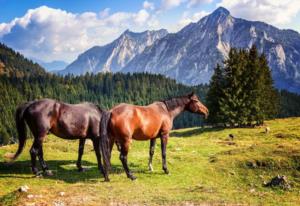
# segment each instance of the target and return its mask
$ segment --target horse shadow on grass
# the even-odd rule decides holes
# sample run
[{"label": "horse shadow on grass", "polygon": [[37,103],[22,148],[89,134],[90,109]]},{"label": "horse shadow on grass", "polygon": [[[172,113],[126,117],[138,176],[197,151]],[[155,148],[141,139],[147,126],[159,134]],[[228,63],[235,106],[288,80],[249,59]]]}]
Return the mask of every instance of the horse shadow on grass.
[{"label": "horse shadow on grass", "polygon": [[[88,182],[96,182],[100,180],[103,181],[103,176],[98,169],[97,164],[86,161],[82,161],[83,167],[87,169],[85,172],[79,172],[76,167],[76,161],[68,160],[50,160],[45,162],[49,165],[49,169],[53,171],[54,175],[52,176],[42,176],[43,179],[61,180],[67,183]],[[0,178],[17,178],[24,179],[39,178],[32,174],[30,166],[31,163],[29,159],[24,161],[17,161],[12,164],[3,162],[0,162]],[[125,173],[121,164],[112,165],[110,174],[121,174]],[[149,173],[145,168],[143,171],[139,165],[132,163],[129,165],[133,172],[137,174],[142,173]]]},{"label": "horse shadow on grass", "polygon": [[183,138],[199,135],[203,133],[212,132],[216,132],[224,130],[224,128],[220,127],[214,127],[212,128],[196,128],[190,129],[186,131],[178,131],[176,130],[172,131],[170,136],[173,137],[178,137],[176,138],[185,137]]}]

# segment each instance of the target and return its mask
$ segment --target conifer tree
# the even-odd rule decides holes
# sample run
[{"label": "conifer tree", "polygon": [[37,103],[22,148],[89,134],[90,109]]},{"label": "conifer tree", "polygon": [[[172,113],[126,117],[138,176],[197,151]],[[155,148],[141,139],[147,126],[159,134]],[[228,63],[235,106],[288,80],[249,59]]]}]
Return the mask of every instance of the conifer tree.
[{"label": "conifer tree", "polygon": [[263,55],[259,55],[255,46],[253,46],[249,51],[245,50],[239,50],[232,48],[229,53],[228,57],[224,62],[224,66],[222,69],[218,64],[211,80],[207,97],[207,101],[211,116],[208,121],[212,123],[224,123],[225,125],[238,126],[252,125],[253,123],[262,124],[265,119],[274,117],[277,113],[278,98],[277,97],[276,91],[273,86],[273,82],[269,68],[266,59]]},{"label": "conifer tree", "polygon": [[217,97],[221,97],[222,95],[221,87],[222,89],[223,87],[223,75],[221,66],[218,63],[214,71],[214,73],[210,81],[209,88],[207,95],[207,107],[208,107],[211,114],[213,114],[208,116],[208,121],[212,123],[216,123],[223,122],[222,116],[220,114],[220,103],[219,98],[215,98]]}]

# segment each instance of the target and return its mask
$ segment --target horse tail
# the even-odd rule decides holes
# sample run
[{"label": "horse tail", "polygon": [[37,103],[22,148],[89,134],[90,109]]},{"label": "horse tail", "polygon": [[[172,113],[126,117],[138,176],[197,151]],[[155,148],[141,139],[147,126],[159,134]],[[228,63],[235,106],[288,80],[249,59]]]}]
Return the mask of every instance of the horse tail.
[{"label": "horse tail", "polygon": [[25,110],[29,107],[32,102],[28,102],[19,106],[16,111],[15,118],[16,125],[18,134],[18,137],[19,143],[17,151],[15,154],[11,154],[11,153],[5,155],[5,157],[13,161],[18,158],[18,157],[21,153],[26,143],[26,126],[25,122],[24,115]]},{"label": "horse tail", "polygon": [[108,124],[111,116],[111,112],[107,111],[103,111],[101,119],[100,128],[100,135],[101,133],[100,140],[100,148],[103,158],[105,170],[107,171],[109,170],[111,166],[110,161],[111,156],[110,143],[110,139],[108,133]]}]

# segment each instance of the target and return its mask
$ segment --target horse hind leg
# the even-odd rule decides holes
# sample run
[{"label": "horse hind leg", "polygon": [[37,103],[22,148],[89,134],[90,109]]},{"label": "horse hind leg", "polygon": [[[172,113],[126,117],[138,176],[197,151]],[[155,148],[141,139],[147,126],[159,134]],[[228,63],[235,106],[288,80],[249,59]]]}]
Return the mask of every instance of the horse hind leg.
[{"label": "horse hind leg", "polygon": [[149,158],[148,166],[150,171],[153,171],[152,161],[154,153],[156,140],[155,138],[153,139],[151,139],[150,142]]},{"label": "horse hind leg", "polygon": [[42,144],[45,136],[41,138],[41,143],[39,152],[38,156],[39,154],[39,161],[42,168],[44,172],[47,176],[53,176],[53,174],[51,170],[49,170],[48,166],[44,160],[43,155],[43,146]]},{"label": "horse hind leg", "polygon": [[44,171],[45,175],[49,176],[53,176],[53,174],[51,170],[49,170],[48,166],[44,160],[43,153],[43,142],[46,136],[46,133],[45,135],[42,135],[38,138],[39,142],[39,148],[38,153],[39,161],[43,171]]},{"label": "horse hind leg", "polygon": [[129,148],[129,144],[128,142],[126,143],[124,145],[124,143],[119,146],[121,146],[120,157],[119,157],[122,163],[124,169],[128,178],[132,179],[130,180],[135,180],[136,178],[132,173],[129,168],[128,166],[127,159],[128,152]]},{"label": "horse hind leg", "polygon": [[38,155],[39,162],[42,168],[42,169],[47,176],[51,176],[53,175],[51,171],[49,169],[47,165],[44,160],[43,155],[43,142],[46,135],[38,135],[40,136],[35,136],[34,142],[30,151],[31,157],[31,164],[32,170],[34,174],[38,175],[38,170],[36,166],[36,158]]},{"label": "horse hind leg", "polygon": [[36,166],[36,159],[38,152],[38,147],[37,143],[38,144],[36,140],[34,140],[34,142],[30,150],[31,160],[31,167],[33,174],[38,175],[39,172]]},{"label": "horse hind leg", "polygon": [[82,166],[81,162],[83,153],[84,152],[84,148],[86,140],[87,139],[80,139],[79,142],[78,155],[78,159],[76,164],[79,172],[84,172],[85,170]]},{"label": "horse hind leg", "polygon": [[92,138],[94,148],[96,155],[98,164],[98,168],[99,170],[103,175],[105,179],[105,181],[109,181],[108,174],[106,170],[104,170],[101,160],[100,146],[100,142],[99,138],[94,138],[93,140]]}]

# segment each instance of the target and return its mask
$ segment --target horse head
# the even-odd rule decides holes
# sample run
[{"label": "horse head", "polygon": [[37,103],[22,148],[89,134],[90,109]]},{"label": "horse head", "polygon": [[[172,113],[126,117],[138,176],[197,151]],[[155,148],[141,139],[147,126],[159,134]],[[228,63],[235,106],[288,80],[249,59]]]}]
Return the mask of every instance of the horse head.
[{"label": "horse head", "polygon": [[192,92],[191,94],[187,95],[187,96],[190,101],[188,103],[186,107],[187,110],[193,113],[198,113],[204,115],[206,119],[208,116],[209,112],[207,108],[199,99],[197,95]]}]

